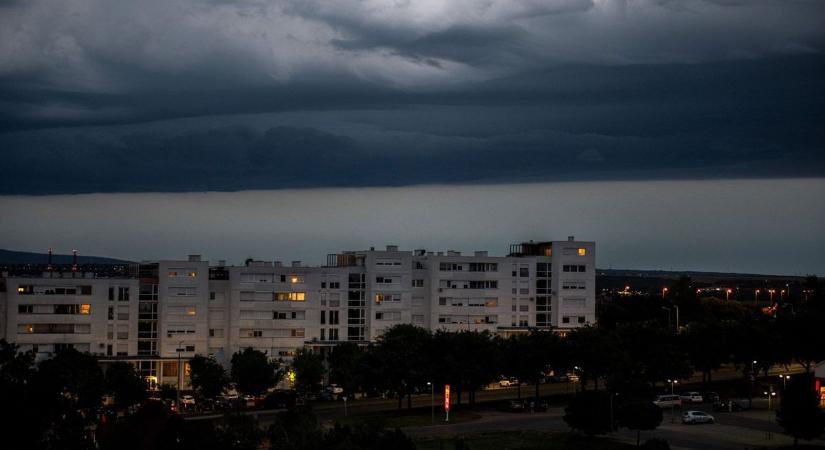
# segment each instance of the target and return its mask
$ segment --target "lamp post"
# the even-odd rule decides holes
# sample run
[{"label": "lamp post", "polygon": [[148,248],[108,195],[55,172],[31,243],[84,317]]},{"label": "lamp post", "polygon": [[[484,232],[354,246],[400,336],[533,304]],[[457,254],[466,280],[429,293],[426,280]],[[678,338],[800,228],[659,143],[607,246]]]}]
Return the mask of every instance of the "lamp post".
[{"label": "lamp post", "polygon": [[176,401],[176,407],[178,408],[178,412],[182,414],[182,407],[180,403],[180,392],[182,383],[181,376],[182,372],[181,361],[181,352],[184,350],[182,346],[183,341],[179,341],[176,349],[177,353],[177,378]]},{"label": "lamp post", "polygon": [[[671,395],[675,395],[674,384],[678,384],[678,380],[672,379],[668,379],[669,384],[670,382],[671,390]],[[672,404],[671,411],[671,421],[672,423],[675,419],[675,403],[671,400]]]},{"label": "lamp post", "polygon": [[757,289],[754,291],[755,305],[758,305],[758,298],[760,291],[760,289]]},{"label": "lamp post", "polygon": [[779,377],[783,382],[783,392],[786,388],[786,383],[787,381],[790,377],[790,375],[779,375]]},{"label": "lamp post", "polygon": [[771,305],[773,302],[773,296],[775,292],[775,289],[769,289],[768,291]]},{"label": "lamp post", "polygon": [[427,385],[430,386],[431,390],[431,424],[434,424],[434,384],[431,382],[427,382]]},{"label": "lamp post", "polygon": [[667,291],[668,293],[668,289],[667,287],[663,287],[662,290],[662,298],[664,299],[666,295]]},{"label": "lamp post", "polygon": [[671,309],[668,307],[663,306],[660,308],[668,312],[668,329],[670,329],[672,325],[671,320]]},{"label": "lamp post", "polygon": [[732,292],[732,290],[730,289],[726,289],[726,301],[729,301],[730,299],[730,295]]}]

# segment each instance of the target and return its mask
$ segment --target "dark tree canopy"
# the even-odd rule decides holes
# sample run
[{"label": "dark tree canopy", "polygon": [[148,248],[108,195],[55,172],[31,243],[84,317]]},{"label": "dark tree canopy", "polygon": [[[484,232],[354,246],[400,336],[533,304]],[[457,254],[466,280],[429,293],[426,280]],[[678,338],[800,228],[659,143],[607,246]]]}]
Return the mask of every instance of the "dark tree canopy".
[{"label": "dark tree canopy", "polygon": [[234,354],[231,360],[231,379],[236,382],[239,389],[246,394],[259,395],[268,389],[275,386],[281,379],[284,373],[280,368],[280,364],[278,361],[270,360],[265,353],[249,348],[244,349],[244,350]]},{"label": "dark tree canopy", "polygon": [[592,436],[609,432],[612,428],[610,410],[610,402],[609,395],[603,391],[582,391],[574,397],[565,409],[564,421],[573,429],[580,431],[587,435]]},{"label": "dark tree canopy", "polygon": [[326,371],[323,358],[322,356],[314,354],[311,350],[303,348],[297,351],[292,362],[292,366],[295,376],[295,388],[298,392],[307,393],[318,392]]},{"label": "dark tree canopy", "polygon": [[105,374],[106,391],[114,396],[115,405],[122,408],[138,404],[144,401],[147,397],[147,385],[144,379],[141,377],[132,364],[124,362],[115,362],[108,365]]},{"label": "dark tree canopy", "polygon": [[208,398],[219,396],[228,383],[229,379],[222,365],[217,362],[214,358],[197,355],[189,361],[190,367],[190,375],[191,383],[196,392],[202,396]]},{"label": "dark tree canopy", "polygon": [[783,394],[780,403],[780,407],[776,414],[777,421],[787,434],[794,438],[795,444],[800,439],[811,440],[825,433],[825,411],[819,406],[819,399],[813,388],[811,377],[801,376],[793,379]]}]

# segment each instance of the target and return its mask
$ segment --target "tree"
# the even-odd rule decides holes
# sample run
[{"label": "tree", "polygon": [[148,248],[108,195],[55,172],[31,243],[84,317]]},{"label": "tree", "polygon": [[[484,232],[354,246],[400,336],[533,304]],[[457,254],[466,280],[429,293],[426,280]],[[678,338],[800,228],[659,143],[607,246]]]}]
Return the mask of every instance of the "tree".
[{"label": "tree", "polygon": [[0,402],[0,436],[14,436],[21,448],[35,448],[35,441],[41,432],[40,425],[42,417],[36,408],[31,407],[34,403],[31,397],[30,385],[34,372],[34,352],[20,352],[17,345],[0,339]]},{"label": "tree", "polygon": [[243,393],[253,395],[259,395],[268,389],[274,386],[280,381],[284,374],[283,370],[281,370],[279,361],[271,360],[267,357],[266,353],[255,350],[251,348],[247,348],[242,351],[234,354],[231,360],[231,379],[236,382],[238,387]]},{"label": "tree", "polygon": [[175,400],[177,395],[177,390],[175,386],[171,384],[161,384],[158,388],[158,393],[160,398],[164,400]]},{"label": "tree", "polygon": [[222,365],[213,358],[197,355],[189,361],[191,383],[195,391],[204,398],[213,398],[219,395],[227,385],[229,380]]},{"label": "tree", "polygon": [[305,393],[310,393],[318,391],[324,375],[326,371],[322,356],[314,354],[310,349],[302,348],[297,351],[292,362],[292,366],[295,376],[295,389],[300,392]]},{"label": "tree", "polygon": [[610,409],[610,400],[606,391],[584,391],[577,394],[571,401],[565,409],[564,421],[572,428],[580,431],[589,436],[593,436],[599,434],[604,434],[610,431],[612,427]]},{"label": "tree", "polygon": [[650,401],[632,401],[622,405],[619,409],[619,413],[618,417],[620,426],[637,431],[637,446],[640,446],[640,434],[642,430],[653,430],[659,426],[664,418],[661,409]]},{"label": "tree", "polygon": [[80,450],[91,449],[94,445],[86,431],[86,426],[93,424],[93,410],[99,407],[105,390],[104,377],[95,357],[87,353],[81,353],[73,349],[60,350],[53,358],[41,362],[33,376],[29,390],[31,402],[37,406],[37,422],[40,428],[38,447],[48,449],[73,449]]},{"label": "tree", "polygon": [[415,387],[420,387],[426,384],[427,379],[431,377],[431,367],[427,352],[430,347],[432,337],[429,331],[423,328],[407,324],[392,326],[379,337],[375,346],[371,349],[381,377],[385,379],[389,388],[398,398],[398,408],[401,409],[403,397],[407,396],[408,408],[411,408],[411,395]]},{"label": "tree", "polygon": [[627,357],[625,351],[619,344],[618,339],[613,331],[590,326],[586,326],[572,331],[565,341],[566,352],[578,368],[582,390],[586,389],[588,380],[593,380],[595,388],[598,389],[599,379],[617,373],[617,369],[626,363]]},{"label": "tree", "polygon": [[364,353],[360,346],[352,342],[345,342],[337,345],[333,348],[327,359],[329,367],[329,376],[330,382],[338,385],[347,393],[356,392],[361,390],[363,385],[363,379]]},{"label": "tree", "polygon": [[798,444],[798,439],[811,440],[825,432],[825,412],[819,405],[818,397],[812,388],[811,378],[803,376],[793,379],[781,398],[780,407],[776,414],[777,421],[787,434],[794,438],[794,446]]},{"label": "tree", "polygon": [[114,396],[115,405],[121,408],[125,408],[142,402],[148,397],[146,392],[147,386],[145,380],[138,374],[133,365],[125,362],[115,362],[108,365],[105,375],[105,383],[107,392]]},{"label": "tree", "polygon": [[216,448],[224,450],[257,450],[260,446],[261,440],[264,434],[260,428],[256,418],[249,415],[238,413],[227,413],[224,417],[222,421],[215,425],[215,438]]},{"label": "tree", "polygon": [[316,417],[304,408],[299,410],[278,413],[273,422],[267,430],[266,434],[270,443],[270,448],[274,450],[319,450],[323,448],[334,448],[334,446],[323,447],[323,432]]}]

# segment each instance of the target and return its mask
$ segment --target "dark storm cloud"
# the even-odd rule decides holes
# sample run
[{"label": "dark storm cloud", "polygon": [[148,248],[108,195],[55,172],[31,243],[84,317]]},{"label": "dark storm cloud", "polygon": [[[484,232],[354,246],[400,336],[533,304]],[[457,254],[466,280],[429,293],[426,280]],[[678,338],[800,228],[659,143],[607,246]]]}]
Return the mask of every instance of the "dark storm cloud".
[{"label": "dark storm cloud", "polygon": [[62,1],[0,2],[0,156],[5,176],[0,182],[0,194],[108,191],[209,190],[310,186],[392,185],[443,182],[721,176],[822,175],[825,158],[825,65],[822,3],[807,1],[709,1],[457,0],[452,2],[324,1],[124,1],[68,0]]}]

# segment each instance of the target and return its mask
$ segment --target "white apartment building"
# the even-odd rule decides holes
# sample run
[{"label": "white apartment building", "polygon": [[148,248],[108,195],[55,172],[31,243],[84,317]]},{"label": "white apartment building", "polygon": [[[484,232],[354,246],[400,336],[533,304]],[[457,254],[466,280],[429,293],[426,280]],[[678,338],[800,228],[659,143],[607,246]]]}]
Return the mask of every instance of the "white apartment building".
[{"label": "white apartment building", "polygon": [[512,245],[507,256],[491,256],[483,250],[467,256],[457,252],[403,251],[392,245],[383,250],[348,251],[328,255],[326,265],[311,268],[296,261],[289,263],[249,260],[242,266],[228,266],[222,261],[212,266],[197,255],[178,261],[146,261],[137,266],[129,277],[103,278],[90,274],[45,272],[42,277],[4,276],[5,290],[0,289],[0,335],[43,358],[64,345],[109,359],[133,361],[151,382],[175,384],[188,368],[182,362],[196,354],[211,354],[227,366],[233,353],[250,346],[277,358],[289,359],[297,348],[308,346],[321,351],[342,341],[368,343],[392,325],[408,323],[429,329],[487,331],[505,336],[537,329],[566,330],[595,322],[595,243],[569,239],[564,241],[530,242]]}]

